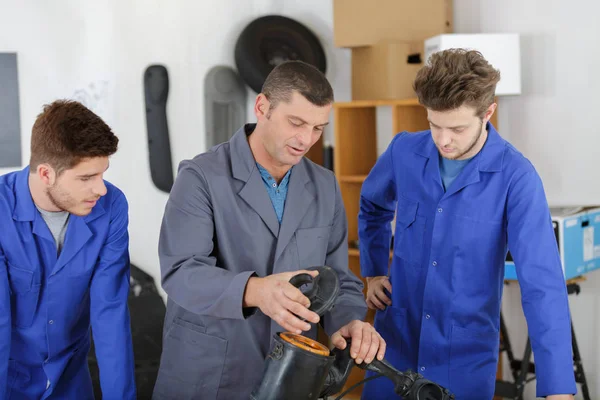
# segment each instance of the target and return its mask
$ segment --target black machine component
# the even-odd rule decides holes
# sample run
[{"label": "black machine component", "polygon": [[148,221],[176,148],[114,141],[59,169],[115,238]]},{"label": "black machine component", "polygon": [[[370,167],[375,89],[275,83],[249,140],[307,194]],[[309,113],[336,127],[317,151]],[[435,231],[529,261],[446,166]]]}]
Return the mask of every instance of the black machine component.
[{"label": "black machine component", "polygon": [[307,338],[293,334],[281,333],[274,336],[275,342],[270,353],[267,357],[262,382],[251,394],[251,400],[306,400],[319,398],[335,358],[328,355],[329,351],[326,347]]},{"label": "black machine component", "polygon": [[340,287],[339,279],[336,272],[331,267],[326,266],[322,267],[315,267],[307,268],[307,270],[316,270],[320,273],[314,278],[308,274],[299,274],[294,276],[290,281],[291,284],[301,289],[306,285],[307,287],[303,293],[310,301],[309,309],[320,316],[322,316],[332,308],[339,293]]},{"label": "black machine component", "polygon": [[324,50],[317,36],[304,25],[292,19],[277,15],[268,15],[256,19],[248,24],[241,33],[236,43],[234,56],[237,69],[241,77],[252,90],[257,93],[261,92],[264,81],[273,68],[285,61],[294,60],[303,61],[314,66],[324,73],[326,72],[326,58]]},{"label": "black machine component", "polygon": [[[310,338],[287,332],[274,334],[274,342],[270,352],[266,358],[261,382],[255,388],[251,394],[251,400],[274,400],[278,399],[295,400],[307,400],[333,396],[341,391],[350,374],[355,362],[350,355],[350,340],[344,350],[335,348],[331,351],[324,345]],[[361,363],[358,368],[373,371],[375,375],[364,380],[358,384],[384,376],[393,381],[396,393],[406,400],[451,400],[455,398],[448,390],[426,379],[421,375],[409,371],[405,373],[399,371],[385,360],[374,360],[370,363]],[[310,309],[321,316],[332,308],[339,293],[339,279],[335,271],[329,267],[312,267],[320,272],[315,278],[307,274],[296,275],[289,282],[301,289],[306,285],[310,286],[304,293],[311,301]],[[344,395],[355,388],[357,384],[339,395],[336,400],[342,399]]]},{"label": "black machine component", "polygon": [[167,102],[169,90],[169,78],[167,68],[161,65],[151,65],[146,70],[144,74],[144,86],[149,158],[152,181],[159,190],[169,193],[174,182],[170,142],[167,115]]},{"label": "black machine component", "polygon": [[[336,348],[330,352],[325,346],[308,338],[298,335],[287,333],[279,333],[274,336],[275,341],[270,353],[267,357],[263,374],[263,379],[251,394],[251,400],[300,400],[317,399],[334,395],[342,389],[355,363],[350,354],[350,342],[343,351]],[[385,359],[381,361],[377,359],[368,364],[360,363],[359,368],[376,372],[377,374],[367,380],[382,377],[386,377],[394,382],[395,392],[406,400],[452,400],[456,398],[446,389],[416,373],[410,372],[403,373],[391,366]],[[337,396],[336,400],[342,399],[344,395],[353,390],[354,386]]]}]

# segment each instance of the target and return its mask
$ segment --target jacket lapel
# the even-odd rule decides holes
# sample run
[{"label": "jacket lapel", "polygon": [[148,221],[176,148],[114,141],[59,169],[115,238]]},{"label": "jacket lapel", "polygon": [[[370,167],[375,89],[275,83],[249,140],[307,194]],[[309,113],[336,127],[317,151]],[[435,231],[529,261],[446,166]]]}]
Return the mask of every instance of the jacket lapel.
[{"label": "jacket lapel", "polygon": [[501,138],[492,124],[488,122],[486,126],[488,136],[483,147],[464,168],[456,179],[448,189],[444,197],[449,197],[460,191],[467,186],[480,182],[482,172],[498,172],[502,170],[503,164],[504,151],[506,147],[506,142]]},{"label": "jacket lapel", "polygon": [[428,135],[424,136],[423,140],[415,146],[415,153],[423,157],[427,158],[425,168],[425,176],[434,182],[436,189],[443,190],[439,166],[438,151],[429,133]]},{"label": "jacket lapel", "polygon": [[454,181],[446,191],[444,197],[448,197],[458,192],[467,186],[476,183],[480,181],[479,160],[478,154],[469,162],[467,164]]},{"label": "jacket lapel", "polygon": [[273,207],[258,168],[254,168],[249,178],[241,190],[238,194],[261,218],[275,237],[278,237],[280,227]]},{"label": "jacket lapel", "polygon": [[290,177],[287,196],[285,201],[283,217],[275,254],[275,262],[288,244],[314,200],[314,195],[309,189],[310,180],[305,167],[305,160],[302,161],[293,167]]},{"label": "jacket lapel", "polygon": [[278,237],[280,228],[275,212],[261,176],[249,146],[247,139],[247,135],[253,131],[255,125],[249,124],[235,133],[230,142],[231,161],[233,177],[244,182],[245,182],[238,194],[260,217],[274,237]]},{"label": "jacket lapel", "polygon": [[54,244],[55,241],[48,227],[41,214],[38,211],[35,215],[33,222],[33,233],[37,236],[50,242]]},{"label": "jacket lapel", "polygon": [[[502,170],[504,150],[506,143],[499,135],[491,123],[488,122],[486,127],[488,132],[488,137],[482,149],[464,168],[452,184],[446,191],[443,196],[445,198],[454,195],[467,186],[477,183],[481,180],[481,172],[497,172]],[[436,185],[441,189],[443,188],[439,166],[439,152],[432,140],[431,135],[427,135],[425,139],[415,147],[415,153],[428,158],[425,168],[425,172],[428,177],[435,181]]]},{"label": "jacket lapel", "polygon": [[71,214],[69,218],[69,222],[65,238],[65,242],[52,274],[53,275],[57,273],[67,265],[87,243],[93,235],[88,225],[92,221],[105,214],[105,210],[100,202],[92,209],[92,212],[86,216],[82,217]]}]

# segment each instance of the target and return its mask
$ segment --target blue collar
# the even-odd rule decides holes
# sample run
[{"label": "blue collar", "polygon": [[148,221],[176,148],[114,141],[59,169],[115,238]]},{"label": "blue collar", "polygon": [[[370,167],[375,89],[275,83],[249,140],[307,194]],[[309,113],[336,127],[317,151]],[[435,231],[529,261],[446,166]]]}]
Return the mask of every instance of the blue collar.
[{"label": "blue collar", "polygon": [[[257,162],[256,163],[256,164],[264,181],[271,186],[272,184],[277,182],[275,180],[266,169]],[[286,188],[288,184],[290,175],[293,168],[294,167],[290,168],[281,181],[278,186],[280,188]]]},{"label": "blue collar", "polygon": [[[503,166],[504,152],[507,143],[498,133],[492,124],[489,121],[486,127],[488,132],[488,136],[482,150],[472,158],[477,158],[478,169],[481,171],[493,172],[497,172],[501,171]],[[428,135],[424,135],[422,141],[415,146],[414,152],[422,156],[429,158],[433,158],[437,161],[439,156],[439,152],[433,141],[430,130]]]}]

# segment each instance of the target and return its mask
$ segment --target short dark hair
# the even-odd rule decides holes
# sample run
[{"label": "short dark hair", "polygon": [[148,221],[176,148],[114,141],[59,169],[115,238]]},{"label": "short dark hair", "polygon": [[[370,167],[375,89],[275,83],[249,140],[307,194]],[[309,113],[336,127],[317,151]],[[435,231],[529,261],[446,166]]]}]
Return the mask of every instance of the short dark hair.
[{"label": "short dark hair", "polygon": [[333,103],[334,99],[333,89],[324,74],[317,68],[307,63],[300,61],[286,61],[276,66],[267,77],[262,88],[262,92],[271,104],[271,109],[277,106],[278,102],[289,102],[294,91],[298,92],[311,103],[321,107]]},{"label": "short dark hair", "polygon": [[98,116],[79,102],[68,100],[57,100],[49,104],[44,105],[42,111],[37,117],[32,129],[31,143],[30,172],[34,172],[40,164],[47,163],[55,169],[58,174],[77,165],[82,159],[97,157],[108,157],[117,151],[118,139],[107,124]]},{"label": "short dark hair", "polygon": [[418,72],[413,86],[420,103],[427,108],[437,111],[449,111],[465,105],[474,107],[478,116],[483,117],[488,107],[494,102],[496,86],[500,78],[500,72],[489,64],[480,52],[474,50],[458,49],[449,49],[432,54],[427,62]]}]

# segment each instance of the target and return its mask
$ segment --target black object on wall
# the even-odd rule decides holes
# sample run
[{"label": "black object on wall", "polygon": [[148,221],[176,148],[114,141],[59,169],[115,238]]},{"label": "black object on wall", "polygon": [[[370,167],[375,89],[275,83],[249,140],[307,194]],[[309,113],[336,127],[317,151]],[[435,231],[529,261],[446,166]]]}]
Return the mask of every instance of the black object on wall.
[{"label": "black object on wall", "polygon": [[161,65],[151,65],[146,70],[144,76],[144,87],[146,110],[146,116],[149,158],[151,174],[154,185],[160,190],[169,193],[174,182],[170,143],[167,116],[167,102],[169,90],[169,78],[167,69]]},{"label": "black object on wall", "polygon": [[245,111],[247,95],[244,83],[233,68],[226,66],[215,66],[209,70],[205,77],[204,86],[206,148],[209,149],[215,145],[225,142],[246,122],[246,111]]},{"label": "black object on wall", "polygon": [[238,39],[235,48],[235,60],[238,72],[247,85],[255,92],[259,94],[266,78],[274,67],[285,61],[294,60],[303,61],[314,66],[324,73],[326,72],[326,58],[324,50],[317,36],[304,25],[292,19],[277,15],[269,15],[258,18],[245,27]]},{"label": "black object on wall", "polygon": [[[131,265],[131,272],[129,296],[128,302],[131,319],[131,326],[133,342],[135,365],[135,376],[138,399],[151,399],[159,367],[162,348],[162,333],[166,309],[164,302],[159,294],[153,278],[134,265]],[[96,399],[102,399],[99,378],[99,370],[92,341],[92,346],[88,357],[88,361]]]},{"label": "black object on wall", "polygon": [[21,139],[20,116],[18,74],[17,57],[16,53],[0,53],[0,167],[21,167],[22,162],[21,151]]}]

